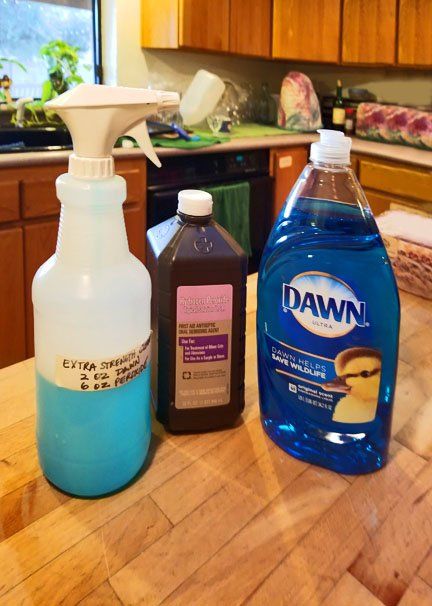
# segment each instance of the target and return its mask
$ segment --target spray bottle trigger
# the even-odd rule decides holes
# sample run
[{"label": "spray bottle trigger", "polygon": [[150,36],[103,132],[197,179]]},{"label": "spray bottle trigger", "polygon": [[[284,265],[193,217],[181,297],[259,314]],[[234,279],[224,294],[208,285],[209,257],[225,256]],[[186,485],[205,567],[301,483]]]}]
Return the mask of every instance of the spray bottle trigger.
[{"label": "spray bottle trigger", "polygon": [[155,152],[147,129],[146,120],[143,120],[134,126],[125,133],[125,135],[134,138],[139,146],[144,152],[149,159],[159,168],[161,167],[161,163],[156,153]]}]

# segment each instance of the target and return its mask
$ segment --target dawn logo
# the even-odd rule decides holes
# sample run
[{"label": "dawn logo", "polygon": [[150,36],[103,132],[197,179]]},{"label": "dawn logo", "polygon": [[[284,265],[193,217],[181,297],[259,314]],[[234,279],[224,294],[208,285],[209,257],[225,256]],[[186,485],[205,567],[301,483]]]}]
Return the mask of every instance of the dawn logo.
[{"label": "dawn logo", "polygon": [[283,284],[282,305],[285,312],[290,311],[299,323],[310,332],[325,337],[339,337],[347,334],[357,326],[361,327],[368,326],[366,319],[366,303],[358,300],[353,290],[345,283],[339,279],[329,274],[314,272],[307,272],[297,275],[292,279],[290,284]]}]

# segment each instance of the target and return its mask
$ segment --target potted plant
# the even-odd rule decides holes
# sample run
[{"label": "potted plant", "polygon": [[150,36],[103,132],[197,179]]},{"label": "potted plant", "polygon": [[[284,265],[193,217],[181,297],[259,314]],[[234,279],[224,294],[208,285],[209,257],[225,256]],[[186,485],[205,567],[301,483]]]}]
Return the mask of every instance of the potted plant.
[{"label": "potted plant", "polygon": [[79,47],[72,46],[62,40],[54,40],[41,47],[40,54],[47,64],[49,79],[43,83],[41,101],[43,103],[61,94],[70,88],[70,86],[83,82],[83,78],[78,74],[79,52]]},{"label": "potted plant", "polygon": [[[6,73],[2,76],[0,76],[0,102],[12,103],[12,97],[11,99],[10,89],[13,82]],[[23,71],[27,71],[24,65],[20,62],[14,59],[9,58],[5,57],[0,57],[0,72],[4,67],[4,63],[14,64],[21,68]]]}]

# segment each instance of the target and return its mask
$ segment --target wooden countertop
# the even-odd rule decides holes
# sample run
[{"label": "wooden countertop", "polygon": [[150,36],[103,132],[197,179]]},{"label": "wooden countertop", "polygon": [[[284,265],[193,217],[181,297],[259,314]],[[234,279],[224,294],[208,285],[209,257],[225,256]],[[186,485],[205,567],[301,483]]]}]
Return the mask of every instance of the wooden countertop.
[{"label": "wooden countertop", "polygon": [[133,485],[116,495],[100,500],[77,500],[61,493],[45,481],[38,466],[34,437],[34,396],[33,359],[0,370],[0,604],[5,605],[29,604],[58,605],[165,604],[217,606],[227,604],[331,606],[432,605],[432,302],[401,292],[403,310],[398,384],[395,408],[390,462],[381,472],[361,477],[346,477],[300,462],[284,453],[265,436],[259,421],[255,344],[256,275],[249,279],[247,327],[246,406],[242,424],[233,429],[209,434],[170,436],[155,421],[149,468]]},{"label": "wooden countertop", "polygon": [[[172,156],[186,156],[249,150],[254,149],[300,146],[305,146],[317,140],[318,136],[312,133],[300,133],[275,136],[249,137],[237,138],[225,143],[197,149],[156,148],[157,155],[161,158]],[[352,144],[352,151],[356,153],[374,156],[382,159],[398,161],[426,168],[432,168],[432,152],[407,146],[381,143],[365,140],[354,137]],[[4,167],[21,166],[66,162],[71,152],[67,150],[53,151],[0,154],[0,169]],[[114,153],[114,158],[144,157],[143,152],[137,148],[115,148]]]}]

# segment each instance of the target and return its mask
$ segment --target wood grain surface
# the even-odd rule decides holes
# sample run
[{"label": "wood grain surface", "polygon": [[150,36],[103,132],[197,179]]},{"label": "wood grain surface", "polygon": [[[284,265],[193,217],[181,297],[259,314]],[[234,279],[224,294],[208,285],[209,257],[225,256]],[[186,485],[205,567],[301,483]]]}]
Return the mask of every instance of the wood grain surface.
[{"label": "wood grain surface", "polygon": [[230,17],[229,30],[230,34],[229,45],[230,52],[247,55],[266,57],[270,57],[271,53],[272,22],[272,0],[230,0]]},{"label": "wood grain surface", "polygon": [[394,64],[396,51],[397,0],[343,0],[342,48],[342,62],[346,63],[377,64]]},{"label": "wood grain surface", "polygon": [[274,0],[273,9],[272,57],[282,59],[301,60],[335,63],[339,62],[341,0],[281,0]]},{"label": "wood grain surface", "polygon": [[259,418],[255,346],[256,276],[249,277],[246,364],[246,406],[242,423],[232,429],[205,434],[169,435],[154,421],[149,462],[140,477],[124,491],[101,500],[79,500],[62,493],[45,481],[38,466],[34,435],[34,365],[32,359],[0,370],[0,602],[1,606],[76,604],[95,606],[130,604],[193,606],[245,605],[413,606],[432,605],[432,361],[432,303],[402,292],[401,347],[390,462],[380,473],[355,477],[343,476],[303,463],[285,454],[264,435]]},{"label": "wood grain surface", "polygon": [[398,63],[403,65],[432,66],[432,2],[429,0],[399,0],[399,25],[398,48]]}]

